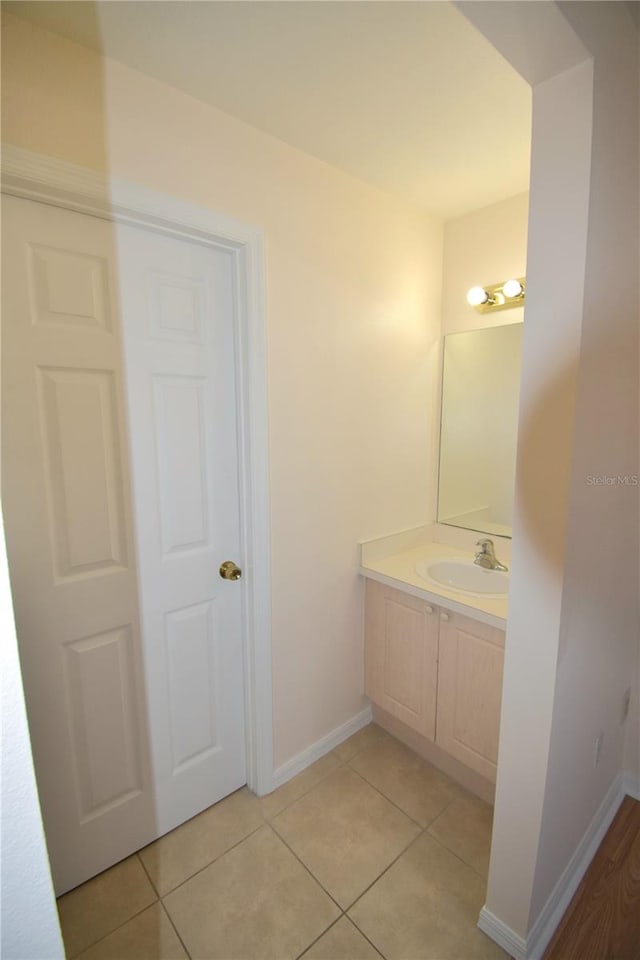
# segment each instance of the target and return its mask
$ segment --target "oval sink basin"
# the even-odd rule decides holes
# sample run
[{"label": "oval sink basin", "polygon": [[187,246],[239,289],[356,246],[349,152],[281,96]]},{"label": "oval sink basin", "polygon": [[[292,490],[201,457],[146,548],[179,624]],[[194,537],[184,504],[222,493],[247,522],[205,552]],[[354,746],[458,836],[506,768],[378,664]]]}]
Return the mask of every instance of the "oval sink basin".
[{"label": "oval sink basin", "polygon": [[424,580],[455,590],[476,596],[493,597],[502,597],[508,595],[509,583],[508,573],[482,568],[471,561],[454,559],[438,561],[422,561],[416,565],[416,571]]}]

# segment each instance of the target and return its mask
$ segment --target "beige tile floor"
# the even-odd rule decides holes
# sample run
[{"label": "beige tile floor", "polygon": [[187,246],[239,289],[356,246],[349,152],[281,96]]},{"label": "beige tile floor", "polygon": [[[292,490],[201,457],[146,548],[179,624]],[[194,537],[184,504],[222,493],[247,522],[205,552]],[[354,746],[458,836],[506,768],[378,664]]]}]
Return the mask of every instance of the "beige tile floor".
[{"label": "beige tile floor", "polygon": [[91,960],[294,960],[489,960],[507,956],[475,926],[485,893],[492,810],[375,725],[369,725],[268,797],[257,799],[245,787],[121,863],[59,899],[58,905],[68,958]]}]

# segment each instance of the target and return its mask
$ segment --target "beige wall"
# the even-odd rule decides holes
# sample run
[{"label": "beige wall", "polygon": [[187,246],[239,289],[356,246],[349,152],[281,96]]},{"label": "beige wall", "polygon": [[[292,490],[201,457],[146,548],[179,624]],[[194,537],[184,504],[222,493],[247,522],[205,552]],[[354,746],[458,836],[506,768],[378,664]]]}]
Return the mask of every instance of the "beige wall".
[{"label": "beige wall", "polygon": [[467,292],[472,286],[496,283],[510,278],[526,276],[527,235],[529,208],[529,193],[523,193],[445,223],[444,232],[442,304],[442,330],[444,334],[522,321],[524,310],[519,308],[481,315],[465,301]]},{"label": "beige wall", "polygon": [[279,765],[355,715],[364,705],[360,583],[356,571],[356,540],[427,522],[432,501],[430,452],[441,277],[442,225],[400,202],[184,94],[13,17],[3,17],[3,140],[107,172],[210,207],[265,229],[266,261],[272,545],[275,766]]}]

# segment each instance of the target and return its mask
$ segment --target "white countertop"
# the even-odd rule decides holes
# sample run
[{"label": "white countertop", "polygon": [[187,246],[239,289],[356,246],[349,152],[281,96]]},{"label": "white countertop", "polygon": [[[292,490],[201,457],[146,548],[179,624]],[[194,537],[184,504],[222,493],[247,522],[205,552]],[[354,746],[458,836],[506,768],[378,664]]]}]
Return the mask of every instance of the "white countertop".
[{"label": "white countertop", "polygon": [[362,544],[360,573],[364,576],[451,610],[501,629],[506,630],[508,607],[508,597],[478,597],[425,581],[416,571],[416,564],[421,561],[433,562],[446,559],[456,559],[473,560],[474,554],[456,547],[432,541],[412,546],[386,556],[375,556],[375,551],[367,551],[366,546]]}]

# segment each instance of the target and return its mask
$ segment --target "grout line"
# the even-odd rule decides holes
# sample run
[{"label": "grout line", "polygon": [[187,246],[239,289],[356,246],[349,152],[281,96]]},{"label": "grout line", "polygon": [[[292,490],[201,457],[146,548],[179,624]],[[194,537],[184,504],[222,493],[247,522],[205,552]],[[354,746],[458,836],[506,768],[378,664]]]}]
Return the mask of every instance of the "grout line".
[{"label": "grout line", "polygon": [[344,911],[340,916],[327,927],[316,939],[315,938],[295,960],[302,960],[309,950],[333,928],[339,921],[343,919],[354,927],[359,934],[366,940],[383,960],[386,960],[386,958],[375,944],[355,923]]},{"label": "grout line", "polygon": [[201,873],[213,864],[217,862],[237,847],[243,843],[264,827],[270,825],[266,822],[263,822],[249,833],[201,867],[184,879],[174,887],[164,893],[159,899],[163,899],[169,896],[192,879]]},{"label": "grout line", "polygon": [[349,906],[345,908],[344,912],[348,917],[348,911],[352,909],[359,900],[363,898],[366,894],[396,863],[424,834],[427,828],[425,828],[411,840],[385,868],[381,872],[356,898]]},{"label": "grout line", "polygon": [[353,919],[346,914],[345,915],[346,920],[351,923],[360,934],[373,948],[380,956],[383,960],[387,960],[386,956],[382,952],[380,948],[370,939],[368,935],[361,930]]},{"label": "grout line", "polygon": [[454,802],[455,798],[450,799],[443,809],[425,825],[419,822],[387,795],[377,786],[367,779],[365,775],[354,769],[350,768],[356,774],[369,786],[398,810],[402,813],[413,823],[419,828],[421,832],[429,828],[448,808]]},{"label": "grout line", "polygon": [[[297,796],[276,812],[269,817],[265,814],[263,814],[266,823],[269,824],[284,812],[304,797],[308,795],[312,790],[343,766],[345,765],[345,762],[336,757],[338,764],[330,770],[323,776],[309,787],[310,788]],[[289,784],[294,782],[296,778],[295,777],[277,789],[282,789]],[[310,769],[309,767],[296,776],[300,776]],[[316,763],[325,758],[321,757]],[[331,752],[324,756],[331,756]]]},{"label": "grout line", "polygon": [[[316,764],[327,757],[334,756],[338,764],[330,770],[309,788],[279,810],[269,818],[264,814],[265,822],[269,823],[282,813],[311,792],[317,786],[342,767],[349,767],[352,760],[353,760],[382,740],[392,736],[382,729],[384,728],[378,728],[383,732],[373,742],[363,747],[347,759],[342,759],[334,752],[344,744],[340,744],[314,762]],[[306,768],[286,783],[276,789],[273,793],[285,787],[289,784],[294,782],[297,777],[301,776],[315,764],[311,764],[310,767]],[[357,736],[360,730],[351,736]],[[348,739],[342,743],[348,743]]]},{"label": "grout line", "polygon": [[450,854],[460,861],[463,865],[472,870],[483,882],[486,886],[488,883],[488,877],[483,875],[471,864],[465,860],[445,843],[433,834],[431,833],[428,827],[424,832],[428,833],[429,838],[433,840]]},{"label": "grout line", "polygon": [[343,915],[346,911],[335,898],[324,886],[321,881],[317,878],[296,852],[280,834],[272,824],[269,824],[270,829],[275,833],[274,834],[285,846],[304,868],[314,881],[334,903]]},{"label": "grout line", "polygon": [[[453,796],[439,812],[424,826],[401,807],[391,798],[384,793],[382,789],[368,779],[365,774],[351,766],[352,762],[364,751],[361,751],[346,762],[349,768],[390,803],[398,809],[423,831],[429,828],[437,819],[443,815],[456,800],[461,798],[458,796]],[[470,793],[448,775],[430,763],[418,754],[410,747],[399,740],[391,734],[387,733],[387,737],[404,746],[428,767],[435,770],[444,778],[458,790],[463,790],[465,794]]]},{"label": "grout line", "polygon": [[436,816],[432,818],[424,828],[425,832],[426,831],[430,830],[433,825],[446,813],[456,800],[458,798],[453,797],[446,805]]},{"label": "grout line", "polygon": [[[348,765],[363,753],[375,746],[386,738],[393,736],[378,725],[371,723],[375,726],[378,726],[381,731],[381,735],[379,735],[370,743],[356,750],[356,752],[340,763]],[[335,750],[339,749],[341,745],[333,749]],[[348,740],[343,742],[348,743]],[[368,728],[364,727],[363,730]],[[358,734],[354,734],[355,737]]]},{"label": "grout line", "polygon": [[56,906],[60,929],[62,937],[66,960],[74,960],[91,947],[98,943],[136,917],[158,901],[159,897],[153,884],[151,884],[152,890],[155,895],[155,900],[145,906],[135,913],[95,940],[85,946],[77,953],[69,955],[67,946],[64,940],[64,934],[60,915],[59,904],[62,899],[69,894],[84,887],[93,880],[107,873],[115,867],[129,859],[136,858],[142,867],[144,873],[148,876],[138,855],[139,851],[136,850],[121,860],[80,884],[76,887],[66,893],[56,897]]},{"label": "grout line", "polygon": [[65,957],[69,960],[76,960],[86,951],[92,948],[103,941],[126,925],[159,902],[157,897],[152,903],[148,904],[143,908],[109,931],[87,945],[80,951],[70,956],[67,953],[65,946]]},{"label": "grout line", "polygon": [[137,850],[135,855],[137,858],[142,868],[144,873],[149,881],[158,899],[162,898],[161,897],[160,893],[156,887],[156,886],[140,855],[141,850]]},{"label": "grout line", "polygon": [[370,787],[379,795],[399,811],[416,826],[422,831],[426,828],[416,820],[395,802],[391,799],[380,789],[376,785],[372,783],[363,775],[356,770],[350,767],[353,773],[357,775],[366,785]]},{"label": "grout line", "polygon": [[162,899],[160,901],[161,907],[165,914],[185,952],[187,957],[191,960],[191,955],[171,916],[168,911],[167,908]]},{"label": "grout line", "polygon": [[[162,894],[145,865],[141,854],[145,849],[156,844],[175,833],[187,824],[196,820],[225,800],[247,788],[246,784],[207,807],[166,833],[161,835],[154,840],[135,851],[133,855],[137,857],[159,900],[167,895],[207,867],[254,833],[267,822],[262,810],[258,808],[263,822],[243,838],[210,860],[203,866],[187,877],[174,887]],[[259,798],[255,797],[257,803],[259,804]]]},{"label": "grout line", "polygon": [[344,914],[345,913],[341,913],[323,932],[304,948],[303,952],[298,955],[297,956],[296,960],[301,960],[308,951],[331,929],[343,918]]},{"label": "grout line", "polygon": [[[437,841],[439,845],[453,855],[461,862],[469,868],[487,884],[488,878],[478,871],[472,864],[468,862],[445,843],[430,832],[431,828],[449,809],[460,797],[453,796],[442,809],[425,825],[416,820],[405,810],[389,797],[378,787],[373,783],[367,779],[365,775],[350,767],[362,780],[401,812],[417,826],[420,828],[421,834],[413,838],[417,840],[420,835],[428,833],[429,837]],[[458,787],[460,786],[448,776],[448,779]]]}]

